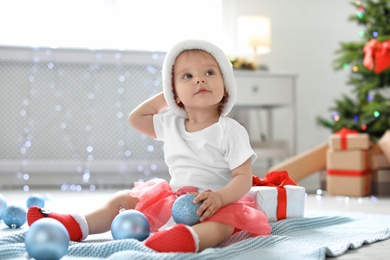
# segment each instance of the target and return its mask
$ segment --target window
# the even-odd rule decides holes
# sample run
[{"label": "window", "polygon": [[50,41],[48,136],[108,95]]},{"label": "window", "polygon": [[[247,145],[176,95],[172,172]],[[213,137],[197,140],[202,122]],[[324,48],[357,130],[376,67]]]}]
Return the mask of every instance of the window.
[{"label": "window", "polygon": [[72,48],[108,49],[166,51],[173,43],[185,38],[192,38],[205,39],[220,44],[223,37],[222,10],[222,0],[95,0],[0,0],[0,45],[60,47]]}]

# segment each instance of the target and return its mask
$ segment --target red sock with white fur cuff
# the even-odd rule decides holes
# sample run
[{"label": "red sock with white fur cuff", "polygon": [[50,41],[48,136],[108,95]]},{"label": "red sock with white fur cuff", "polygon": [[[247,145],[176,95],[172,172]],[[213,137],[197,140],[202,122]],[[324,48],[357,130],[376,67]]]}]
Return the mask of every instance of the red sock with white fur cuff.
[{"label": "red sock with white fur cuff", "polygon": [[36,221],[42,218],[52,218],[57,220],[63,224],[67,230],[69,234],[71,241],[81,241],[85,239],[89,234],[89,230],[88,225],[84,216],[75,213],[73,214],[61,214],[55,213],[45,209],[35,206],[31,206],[27,213],[27,220],[29,227]]},{"label": "red sock with white fur cuff", "polygon": [[194,253],[198,251],[199,247],[199,241],[198,236],[192,228],[188,226],[182,224],[178,224],[163,231],[160,231],[154,234],[145,241],[145,245],[150,248],[156,251],[161,252],[175,252]]}]

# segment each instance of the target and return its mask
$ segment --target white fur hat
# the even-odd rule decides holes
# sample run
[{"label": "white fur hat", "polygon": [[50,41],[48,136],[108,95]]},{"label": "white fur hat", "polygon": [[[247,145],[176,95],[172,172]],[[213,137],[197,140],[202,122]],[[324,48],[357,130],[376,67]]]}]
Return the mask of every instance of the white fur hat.
[{"label": "white fur hat", "polygon": [[166,54],[163,65],[162,70],[163,89],[164,95],[169,107],[173,112],[182,117],[187,118],[187,114],[185,110],[177,105],[175,101],[172,84],[172,72],[173,66],[178,55],[184,51],[189,50],[202,50],[211,54],[217,62],[223,76],[225,89],[228,94],[228,99],[223,108],[222,115],[226,116],[231,110],[235,102],[237,95],[237,89],[232,64],[222,50],[213,44],[203,40],[186,40],[178,43],[172,47],[170,51]]}]

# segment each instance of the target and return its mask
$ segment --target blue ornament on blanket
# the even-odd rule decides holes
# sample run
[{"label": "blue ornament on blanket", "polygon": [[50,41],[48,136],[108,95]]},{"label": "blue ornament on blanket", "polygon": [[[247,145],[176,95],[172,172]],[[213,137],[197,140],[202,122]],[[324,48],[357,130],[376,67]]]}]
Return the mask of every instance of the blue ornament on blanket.
[{"label": "blue ornament on blanket", "polygon": [[42,195],[38,194],[33,194],[27,199],[27,203],[26,201],[27,208],[30,208],[32,206],[37,206],[41,208],[43,208],[45,204],[45,199]]},{"label": "blue ornament on blanket", "polygon": [[144,214],[136,210],[124,210],[117,215],[112,222],[111,227],[111,231],[112,235],[115,240],[132,238],[141,241],[145,240],[150,234],[150,226],[149,222]]},{"label": "blue ornament on blanket", "polygon": [[5,197],[1,194],[0,195],[0,221],[3,218],[4,212],[7,207],[7,201]]},{"label": "blue ornament on blanket", "polygon": [[30,257],[39,260],[57,260],[61,258],[67,254],[70,241],[69,233],[68,232],[63,224],[56,220],[51,218],[42,218],[33,223],[30,227],[26,234],[25,239],[25,243],[26,249]]},{"label": "blue ornament on blanket", "polygon": [[26,221],[26,210],[18,206],[10,205],[6,207],[6,208],[3,215],[3,222],[9,227],[13,229],[20,228]]},{"label": "blue ornament on blanket", "polygon": [[191,226],[198,223],[201,216],[197,215],[196,212],[200,206],[201,202],[194,204],[193,201],[196,196],[197,195],[191,194],[186,194],[181,196],[173,203],[172,210],[172,216],[174,221],[179,224],[183,224]]}]

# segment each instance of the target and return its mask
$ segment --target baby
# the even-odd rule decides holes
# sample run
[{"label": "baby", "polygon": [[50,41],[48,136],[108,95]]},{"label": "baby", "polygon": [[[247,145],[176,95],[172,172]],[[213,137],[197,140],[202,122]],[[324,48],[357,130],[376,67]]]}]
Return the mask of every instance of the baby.
[{"label": "baby", "polygon": [[[36,207],[31,207],[28,212],[28,220],[29,226],[38,219],[45,217],[52,217],[62,222],[70,233],[71,241],[81,241],[89,235],[108,231],[112,221],[121,209],[137,209],[148,218],[153,234],[144,241],[145,245],[159,252],[196,252],[215,246],[236,232],[246,230],[254,236],[270,234],[271,229],[266,216],[258,210],[255,201],[245,195],[252,185],[252,164],[257,157],[250,145],[248,133],[242,125],[227,116],[234,104],[237,89],[232,66],[222,50],[210,42],[199,40],[187,40],[178,43],[167,53],[163,66],[163,91],[143,102],[130,113],[128,120],[133,127],[146,135],[164,142],[164,157],[169,170],[171,180],[154,179],[141,183],[137,183],[133,189],[117,192],[106,204],[84,216],[77,214],[58,214]],[[180,195],[191,193],[196,195],[193,203],[202,203],[196,213],[200,216],[200,222],[192,226],[174,223],[171,227],[158,230],[170,220],[172,204]]]}]

